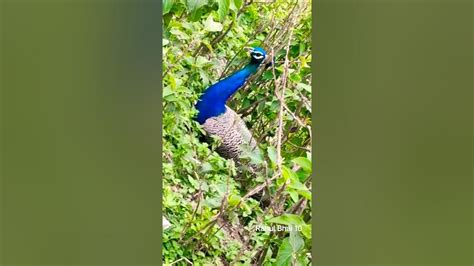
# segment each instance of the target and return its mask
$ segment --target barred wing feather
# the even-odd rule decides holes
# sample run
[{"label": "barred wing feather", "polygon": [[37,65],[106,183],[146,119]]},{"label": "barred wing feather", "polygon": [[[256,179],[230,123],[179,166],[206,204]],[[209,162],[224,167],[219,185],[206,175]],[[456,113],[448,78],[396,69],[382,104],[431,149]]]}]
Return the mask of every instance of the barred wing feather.
[{"label": "barred wing feather", "polygon": [[253,151],[257,146],[256,141],[240,116],[227,106],[226,107],[226,111],[222,114],[216,117],[208,118],[203,125],[204,130],[210,135],[218,136],[221,140],[221,145],[217,148],[217,152],[223,157],[229,159],[233,159],[237,162],[242,151],[242,145],[248,145]]}]

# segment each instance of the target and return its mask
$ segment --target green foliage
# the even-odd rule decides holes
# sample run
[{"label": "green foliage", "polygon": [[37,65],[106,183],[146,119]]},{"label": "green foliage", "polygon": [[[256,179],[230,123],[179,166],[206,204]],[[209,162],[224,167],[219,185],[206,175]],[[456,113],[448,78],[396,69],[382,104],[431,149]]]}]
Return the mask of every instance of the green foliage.
[{"label": "green foliage", "polygon": [[[250,265],[259,261],[265,265],[308,265],[312,261],[309,254],[311,247],[311,81],[311,11],[309,2],[278,0],[267,3],[251,3],[241,0],[163,0],[163,19],[164,25],[163,48],[163,198],[164,213],[173,225],[163,233],[164,263],[184,264],[187,259],[197,265]],[[243,66],[249,59],[244,50],[244,46],[261,46],[274,56],[274,66],[260,71],[227,103],[231,108],[239,112],[258,141],[261,150],[245,152],[241,159],[260,167],[255,176],[243,167],[237,168],[233,161],[223,159],[214,151],[220,140],[207,143],[198,140],[203,131],[199,124],[192,119],[197,113],[193,107],[200,94],[206,87]],[[262,187],[270,197],[270,204],[266,205],[245,194],[257,187]],[[257,226],[274,226],[279,225],[290,227],[296,230],[278,232],[256,231]]]},{"label": "green foliage", "polygon": [[223,21],[225,20],[228,13],[229,12],[230,0],[218,0],[218,13],[219,21]]}]

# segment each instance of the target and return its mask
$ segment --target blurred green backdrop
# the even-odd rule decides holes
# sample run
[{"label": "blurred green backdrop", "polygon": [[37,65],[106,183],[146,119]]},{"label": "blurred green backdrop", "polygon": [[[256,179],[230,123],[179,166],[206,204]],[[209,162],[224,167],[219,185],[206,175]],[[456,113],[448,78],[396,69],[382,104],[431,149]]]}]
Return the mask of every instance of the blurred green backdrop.
[{"label": "blurred green backdrop", "polygon": [[1,222],[1,265],[25,264],[60,265],[159,265],[160,229],[160,143],[159,109],[161,96],[159,88],[161,72],[160,49],[161,35],[159,31],[160,19],[159,2],[153,1],[1,1],[1,65],[2,81],[1,102]]},{"label": "blurred green backdrop", "polygon": [[[0,74],[1,96],[0,189],[0,264],[5,265],[66,265],[160,265],[160,226],[159,222],[160,158],[159,132],[160,80],[160,1],[81,1],[26,1],[2,0],[0,6]],[[389,1],[321,0],[314,2],[315,91],[314,96],[316,142],[315,211],[314,221],[315,261],[320,265],[473,265],[472,194],[472,63],[472,1],[438,0]]]},{"label": "blurred green backdrop", "polygon": [[412,0],[390,1],[320,0],[314,8],[315,12],[315,82],[314,105],[316,116],[314,120],[316,145],[315,210],[314,252],[319,265],[473,265],[472,222],[472,140],[473,10],[472,1],[444,1]]}]

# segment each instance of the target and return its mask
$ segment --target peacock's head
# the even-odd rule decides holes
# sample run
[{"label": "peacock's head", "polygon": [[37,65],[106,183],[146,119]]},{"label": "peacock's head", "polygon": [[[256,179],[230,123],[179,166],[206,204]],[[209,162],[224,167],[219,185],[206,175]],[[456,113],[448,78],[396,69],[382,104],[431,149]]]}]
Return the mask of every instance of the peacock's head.
[{"label": "peacock's head", "polygon": [[254,63],[260,64],[266,60],[267,54],[265,50],[263,48],[259,47],[254,47],[252,48],[248,48],[251,58],[251,62]]}]

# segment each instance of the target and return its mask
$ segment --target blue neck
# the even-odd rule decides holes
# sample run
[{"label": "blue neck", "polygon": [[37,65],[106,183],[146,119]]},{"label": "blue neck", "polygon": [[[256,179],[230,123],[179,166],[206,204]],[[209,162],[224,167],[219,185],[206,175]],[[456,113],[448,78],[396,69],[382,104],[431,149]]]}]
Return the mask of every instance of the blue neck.
[{"label": "blue neck", "polygon": [[196,119],[202,125],[208,118],[212,117],[216,117],[225,112],[225,105],[227,101],[237,90],[243,86],[248,77],[256,72],[258,68],[259,64],[251,62],[246,66],[242,69],[236,72],[230,76],[214,84],[207,89],[205,91],[196,104],[196,108],[199,112],[199,113]]}]

